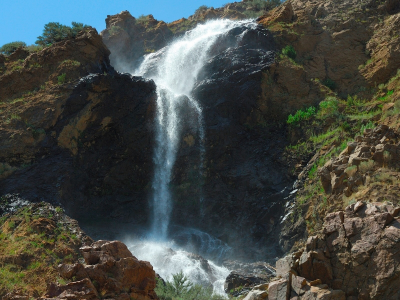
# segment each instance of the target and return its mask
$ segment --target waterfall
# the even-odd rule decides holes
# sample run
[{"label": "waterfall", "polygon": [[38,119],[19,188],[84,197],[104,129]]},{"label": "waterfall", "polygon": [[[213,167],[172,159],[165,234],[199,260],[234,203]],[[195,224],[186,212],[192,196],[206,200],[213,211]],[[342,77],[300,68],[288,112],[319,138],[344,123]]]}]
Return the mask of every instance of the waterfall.
[{"label": "waterfall", "polygon": [[[182,271],[192,282],[207,285],[212,285],[216,294],[223,294],[223,285],[229,270],[204,259],[200,256],[185,251],[196,250],[201,254],[219,260],[226,253],[230,251],[230,247],[221,241],[205,233],[195,229],[186,229],[181,232],[176,232],[174,236],[185,243],[184,249],[173,241],[173,237],[168,236],[168,231],[172,209],[172,203],[170,185],[174,165],[181,140],[184,122],[189,122],[194,125],[200,153],[200,162],[198,170],[202,172],[203,156],[205,151],[203,141],[205,137],[203,125],[202,107],[192,94],[198,75],[203,67],[211,57],[216,48],[222,51],[233,45],[224,42],[222,37],[232,29],[242,26],[254,27],[255,23],[251,21],[214,20],[198,26],[166,47],[154,53],[145,56],[139,68],[133,74],[154,80],[157,87],[157,96],[155,124],[154,175],[152,184],[153,192],[152,197],[153,205],[152,228],[149,236],[140,241],[128,241],[129,247],[137,258],[150,261],[158,273],[166,279],[171,279],[172,274]],[[238,35],[234,43],[239,42],[242,36]],[[200,194],[198,200],[203,201]]]},{"label": "waterfall", "polygon": [[147,55],[135,74],[154,80],[157,86],[156,142],[154,154],[155,171],[153,181],[153,217],[152,236],[158,239],[165,240],[167,236],[170,217],[172,208],[171,193],[169,186],[181,136],[182,135],[180,122],[183,118],[182,113],[188,113],[181,109],[184,102],[188,103],[197,116],[198,138],[201,142],[204,138],[204,131],[202,121],[202,110],[200,104],[192,97],[191,92],[194,86],[199,72],[209,58],[209,51],[219,37],[233,28],[244,23],[227,20],[215,20],[198,26],[170,45],[153,54]]}]

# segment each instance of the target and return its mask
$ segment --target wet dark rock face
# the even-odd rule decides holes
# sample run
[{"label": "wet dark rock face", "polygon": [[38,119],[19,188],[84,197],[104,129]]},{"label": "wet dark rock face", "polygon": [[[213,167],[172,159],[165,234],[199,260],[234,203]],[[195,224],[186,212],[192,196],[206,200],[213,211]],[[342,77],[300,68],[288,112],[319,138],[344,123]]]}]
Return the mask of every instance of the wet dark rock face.
[{"label": "wet dark rock face", "polygon": [[153,123],[153,108],[156,96],[154,82],[127,75],[115,74],[93,74],[82,78],[76,86],[72,87],[64,102],[61,113],[50,134],[43,141],[36,160],[29,166],[14,173],[0,182],[0,190],[4,193],[19,192],[24,198],[34,201],[44,201],[64,206],[69,214],[79,219],[93,220],[104,217],[130,219],[130,222],[145,224],[148,218],[147,189],[152,176]]},{"label": "wet dark rock face", "polygon": [[[250,259],[265,257],[266,252],[270,258],[278,255],[277,242],[274,230],[281,212],[281,199],[287,195],[285,188],[290,185],[290,179],[286,178],[284,168],[279,159],[280,154],[285,145],[284,130],[255,118],[252,114],[259,109],[258,99],[262,91],[260,83],[265,70],[273,63],[276,49],[272,36],[268,31],[259,27],[251,28],[244,26],[232,30],[215,45],[211,51],[214,56],[209,60],[200,73],[193,95],[202,105],[205,131],[205,153],[203,177],[195,177],[193,168],[199,165],[199,155],[192,149],[192,155],[188,155],[190,147],[183,142],[177,160],[174,174],[175,200],[175,208],[173,214],[173,220],[183,226],[194,226],[219,238],[234,248],[238,257]],[[181,191],[180,187],[186,182],[188,189]]]}]

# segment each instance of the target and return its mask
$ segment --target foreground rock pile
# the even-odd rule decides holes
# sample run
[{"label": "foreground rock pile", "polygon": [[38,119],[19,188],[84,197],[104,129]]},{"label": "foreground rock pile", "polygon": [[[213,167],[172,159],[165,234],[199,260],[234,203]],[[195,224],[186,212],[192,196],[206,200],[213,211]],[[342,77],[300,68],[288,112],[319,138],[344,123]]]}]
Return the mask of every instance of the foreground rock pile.
[{"label": "foreground rock pile", "polygon": [[80,249],[86,263],[66,264],[60,264],[59,267],[60,276],[64,279],[73,281],[64,285],[53,284],[49,285],[45,299],[126,299],[138,299],[142,300],[159,299],[154,291],[156,284],[155,277],[155,273],[149,262],[141,261],[134,257],[128,249],[125,244],[118,241],[105,241],[101,240],[94,243],[90,246],[85,246]]},{"label": "foreground rock pile", "polygon": [[303,250],[280,259],[276,265],[279,280],[254,288],[245,299],[267,299],[274,300],[289,299],[293,300],[306,299],[364,300],[375,299],[400,299],[400,265],[400,227],[399,214],[400,208],[386,203],[368,203],[358,202],[349,206],[345,210],[328,214],[325,219],[323,232],[316,236],[309,237]]}]

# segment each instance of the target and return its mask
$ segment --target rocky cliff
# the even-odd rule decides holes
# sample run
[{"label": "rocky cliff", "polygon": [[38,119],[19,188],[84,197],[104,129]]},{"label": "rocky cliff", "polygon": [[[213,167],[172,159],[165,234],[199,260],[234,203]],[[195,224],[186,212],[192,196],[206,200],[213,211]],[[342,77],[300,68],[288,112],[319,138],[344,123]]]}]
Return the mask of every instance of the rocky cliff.
[{"label": "rocky cliff", "polygon": [[[203,176],[198,177],[199,142],[189,129],[182,139],[171,183],[174,199],[173,225],[195,227],[211,234],[234,248],[235,258],[271,260],[287,252],[290,256],[277,264],[279,280],[253,288],[250,299],[303,299],[397,299],[397,230],[400,87],[399,1],[320,1],[292,0],[262,14],[253,28],[238,27],[230,32],[212,50],[212,55],[199,76],[193,94],[204,109],[205,151]],[[0,194],[17,193],[34,202],[45,201],[62,206],[73,216],[91,228],[100,228],[99,218],[108,226],[116,221],[126,223],[123,227],[146,228],[150,222],[149,196],[153,173],[154,123],[156,87],[152,81],[117,72],[133,71],[143,54],[157,51],[187,30],[206,20],[222,17],[244,19],[244,1],[227,5],[220,9],[204,9],[189,18],[167,24],[150,16],[135,19],[128,12],[106,17],[107,28],[100,37],[93,28],[83,32],[74,39],[63,41],[34,54],[20,49],[10,56],[0,56]],[[289,125],[286,121],[289,113],[296,117]],[[183,236],[179,240],[184,243],[191,237]],[[85,270],[90,263],[78,267]]]}]

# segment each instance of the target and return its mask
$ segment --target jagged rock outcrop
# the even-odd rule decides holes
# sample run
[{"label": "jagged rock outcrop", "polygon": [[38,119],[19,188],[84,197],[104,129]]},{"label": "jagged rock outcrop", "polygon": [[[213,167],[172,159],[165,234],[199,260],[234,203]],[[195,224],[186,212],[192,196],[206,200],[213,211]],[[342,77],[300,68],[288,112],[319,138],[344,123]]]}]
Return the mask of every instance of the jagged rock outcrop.
[{"label": "jagged rock outcrop", "polygon": [[[399,7],[391,1],[380,2],[372,0],[361,2],[353,0],[341,0],[334,3],[325,1],[292,0],[285,2],[282,6],[267,13],[258,19],[258,22],[270,28],[280,46],[292,45],[297,52],[296,62],[300,63],[308,80],[317,80],[327,85],[340,95],[359,94],[366,98],[372,96],[366,91],[380,82],[385,82],[393,76],[397,69],[399,54],[397,33],[399,13],[394,7]],[[386,23],[381,21],[387,17]]]},{"label": "jagged rock outcrop", "polygon": [[158,21],[151,15],[137,19],[132,16],[127,10],[115,15],[108,15],[106,19],[106,29],[101,33],[104,42],[111,51],[110,59],[113,66],[123,72],[132,72],[138,65],[136,61],[146,53],[150,53],[163,47],[172,39],[173,33],[168,27],[166,23],[162,21]]},{"label": "jagged rock outcrop", "polygon": [[100,241],[95,242],[90,246],[85,246],[80,249],[85,260],[85,264],[78,263],[74,264],[61,264],[58,268],[62,278],[73,281],[65,285],[50,284],[45,299],[113,299],[129,299],[154,300],[159,299],[154,291],[156,284],[156,275],[150,263],[136,259],[124,244],[118,241]]},{"label": "jagged rock outcrop", "polygon": [[261,17],[256,21],[261,22],[265,25],[279,22],[290,23],[294,21],[296,17],[295,12],[294,14],[293,7],[291,1],[286,1],[284,4],[268,12]]},{"label": "jagged rock outcrop", "polygon": [[269,9],[268,7],[261,8],[260,4],[253,6],[245,1],[240,2],[228,3],[219,8],[209,7],[200,8],[191,16],[168,23],[154,19],[153,15],[141,16],[137,18],[133,17],[127,10],[115,15],[108,15],[106,19],[106,28],[101,34],[106,45],[111,51],[110,59],[113,66],[118,70],[124,72],[131,72],[139,65],[142,55],[158,51],[174,39],[184,34],[189,30],[193,29],[198,24],[215,19],[223,19],[240,20],[252,18],[261,14]]},{"label": "jagged rock outcrop", "polygon": [[[395,75],[400,64],[400,38],[398,34],[400,30],[400,12],[391,16],[384,22],[377,23],[374,27],[374,34],[367,44],[366,49],[370,54],[371,58],[366,62],[365,67],[361,69],[361,72],[368,82],[370,86],[374,86],[383,82],[387,82],[391,77]],[[394,4],[395,1],[386,1],[389,13],[397,10],[388,7],[399,7],[399,3]]]},{"label": "jagged rock outcrop", "polygon": [[81,77],[91,73],[101,73],[111,71],[108,57],[110,52],[105,46],[101,38],[92,27],[78,34],[76,38],[59,42],[36,53],[29,54],[29,52],[20,48],[8,57],[9,61],[8,64],[14,64],[8,68],[11,69],[0,76],[0,102],[8,102],[25,94],[37,90],[48,82],[57,83],[57,77],[65,73],[66,82]]},{"label": "jagged rock outcrop", "polygon": [[[400,295],[398,290],[400,269],[399,268],[400,226],[398,213],[400,208],[384,203],[370,203],[358,202],[349,206],[343,211],[331,213],[326,216],[323,231],[319,235],[308,238],[305,248],[300,251],[279,260],[276,265],[277,274],[283,278],[274,284],[279,286],[279,290],[289,293],[293,299],[366,299],[398,299]],[[278,297],[272,297],[269,291],[269,299],[282,299]],[[273,288],[271,283],[269,289]]]}]

